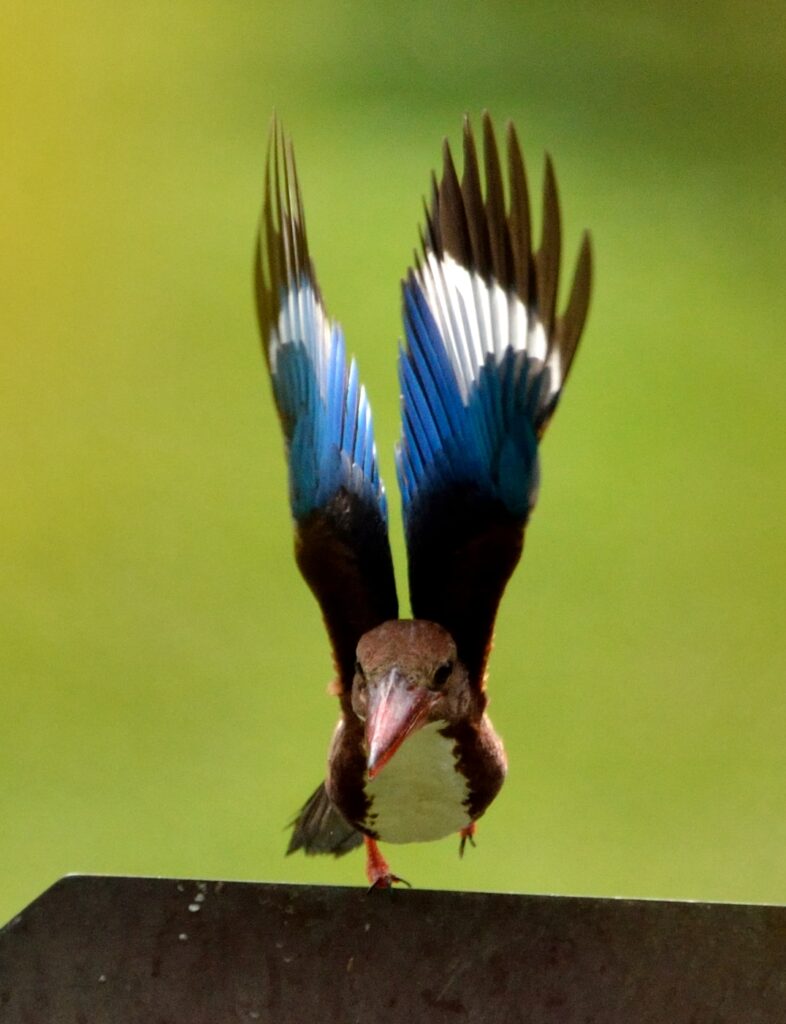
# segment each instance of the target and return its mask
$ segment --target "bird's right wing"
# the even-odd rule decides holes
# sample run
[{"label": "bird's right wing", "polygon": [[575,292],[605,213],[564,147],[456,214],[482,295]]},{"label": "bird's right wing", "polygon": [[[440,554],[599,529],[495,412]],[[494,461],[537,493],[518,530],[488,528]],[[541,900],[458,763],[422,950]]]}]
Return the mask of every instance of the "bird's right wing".
[{"label": "bird's right wing", "polygon": [[410,597],[414,616],[441,623],[451,633],[476,685],[481,687],[498,604],[522,550],[524,528],[538,492],[538,443],[556,407],[588,312],[591,269],[589,237],[584,236],[566,312],[556,315],[560,251],[560,218],[553,170],[547,159],[544,183],[542,241],[537,253],[531,248],[528,192],[519,145],[512,126],[507,127],[508,204],[492,124],[484,117],[485,196],[472,132],[465,121],[463,178],[460,183],[446,142],[442,181],[434,181],[432,204],[427,219],[422,255],[403,284],[406,347],[400,358],[403,430],[398,456],[409,564]]},{"label": "bird's right wing", "polygon": [[286,446],[298,565],[320,604],[333,647],[340,691],[346,695],[353,679],[356,643],[365,632],[384,621],[397,618],[397,599],[387,529],[387,509],[384,489],[378,473],[370,407],[353,361],[347,364],[342,330],[326,313],[308,250],[302,204],[291,145],[285,144],[281,129],[274,122],[266,172],[266,184],[255,266],[257,307],[264,350]]}]

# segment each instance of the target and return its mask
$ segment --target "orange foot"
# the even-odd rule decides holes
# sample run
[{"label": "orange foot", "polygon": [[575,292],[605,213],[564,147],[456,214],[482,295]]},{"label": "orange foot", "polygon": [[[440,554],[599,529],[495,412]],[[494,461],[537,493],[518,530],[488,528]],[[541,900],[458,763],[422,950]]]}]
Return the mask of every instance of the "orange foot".
[{"label": "orange foot", "polygon": [[370,891],[374,889],[390,889],[395,882],[411,887],[407,881],[391,873],[388,865],[381,853],[375,840],[365,835],[364,839],[367,857],[366,862],[366,872],[370,885]]},{"label": "orange foot", "polygon": [[473,821],[466,827],[459,832],[460,838],[459,856],[463,857],[466,845],[468,840],[473,849],[476,845],[475,838],[474,838],[476,831],[476,823]]}]

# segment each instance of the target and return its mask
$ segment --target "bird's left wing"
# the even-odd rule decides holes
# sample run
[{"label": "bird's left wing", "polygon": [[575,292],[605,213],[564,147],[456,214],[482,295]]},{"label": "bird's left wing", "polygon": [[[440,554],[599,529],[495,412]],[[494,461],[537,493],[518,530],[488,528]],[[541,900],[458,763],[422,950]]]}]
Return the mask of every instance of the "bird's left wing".
[{"label": "bird's left wing", "polygon": [[443,179],[433,182],[433,198],[427,218],[422,255],[404,283],[404,317],[407,345],[400,358],[403,430],[398,456],[409,564],[410,597],[414,616],[440,623],[450,631],[475,683],[481,687],[498,603],[521,553],[524,528],[536,498],[538,482],[538,442],[555,409],[583,327],[589,300],[591,261],[588,235],[582,242],[570,296],[562,316],[556,314],[560,250],[560,222],[555,180],[549,160],[546,165],[541,244],[537,253],[531,248],[529,203],[523,163],[515,131],[509,125],[507,137],[508,202],[492,125],[484,116],[484,190],[472,132],[465,121],[463,177],[460,183],[446,143]]},{"label": "bird's left wing", "polygon": [[265,193],[256,258],[256,298],[263,345],[286,446],[298,566],[319,602],[330,637],[341,689],[345,694],[351,686],[356,646],[362,634],[382,622],[397,617],[397,600],[387,529],[386,497],[377,466],[371,412],[354,360],[347,364],[342,328],[327,316],[309,254],[303,212],[291,143],[285,143],[281,128],[274,122],[266,172]]}]

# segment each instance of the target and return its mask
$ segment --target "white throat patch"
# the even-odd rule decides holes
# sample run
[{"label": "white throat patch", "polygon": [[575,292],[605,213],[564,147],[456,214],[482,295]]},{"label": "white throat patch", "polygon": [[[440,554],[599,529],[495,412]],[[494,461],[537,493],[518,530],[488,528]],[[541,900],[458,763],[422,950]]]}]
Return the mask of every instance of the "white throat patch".
[{"label": "white throat patch", "polygon": [[445,722],[434,722],[423,727],[408,737],[376,777],[366,783],[366,793],[372,802],[365,824],[379,835],[381,840],[392,843],[405,843],[435,840],[456,832],[469,825],[471,820],[465,803],[469,793],[465,778],[457,769],[453,752],[455,741],[440,735],[439,730],[445,727]]}]

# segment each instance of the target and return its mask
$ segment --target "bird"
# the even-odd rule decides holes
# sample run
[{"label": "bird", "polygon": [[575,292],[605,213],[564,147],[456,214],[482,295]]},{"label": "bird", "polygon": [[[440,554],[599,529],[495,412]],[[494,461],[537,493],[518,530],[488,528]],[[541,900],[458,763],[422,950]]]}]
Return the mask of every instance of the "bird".
[{"label": "bird", "polygon": [[475,836],[477,822],[500,791],[508,768],[505,749],[488,716],[487,671],[497,607],[519,558],[539,487],[539,444],[558,404],[588,313],[592,273],[591,235],[583,232],[566,304],[557,311],[561,253],[561,218],[553,164],[545,155],[539,247],[534,249],[527,178],[516,128],[507,122],[503,155],[488,112],[482,115],[482,157],[468,116],[463,122],[461,178],[447,138],[443,144],[441,176],[433,173],[418,250],[401,283],[404,338],[398,349],[402,434],[395,453],[406,542],[411,618],[400,618],[388,532],[387,497],[379,472],[370,404],[354,358],[348,361],[342,328],[327,312],[311,256],[293,147],[276,115],[271,127],[254,264],[256,304],[262,347],[285,443],[297,565],[321,608],[333,656],[339,717],[328,752],[326,776],[294,819],[288,851],[340,856],[364,844],[370,888],[386,889],[404,880],[393,873],[378,844],[424,842],[457,834],[460,855]]}]

